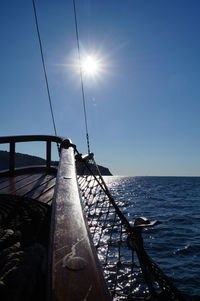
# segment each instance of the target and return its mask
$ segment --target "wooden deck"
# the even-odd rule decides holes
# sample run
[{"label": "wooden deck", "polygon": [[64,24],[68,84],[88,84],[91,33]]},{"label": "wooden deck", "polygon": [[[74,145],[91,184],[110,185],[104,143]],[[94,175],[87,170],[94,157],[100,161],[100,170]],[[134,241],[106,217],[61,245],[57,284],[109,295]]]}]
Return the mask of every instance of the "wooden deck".
[{"label": "wooden deck", "polygon": [[20,196],[25,196],[49,204],[51,204],[54,192],[55,183],[56,179],[56,175],[54,174],[48,174],[44,172],[40,172],[36,173],[26,173],[22,175],[17,175],[10,177],[1,177],[0,180],[0,194],[8,194]]},{"label": "wooden deck", "polygon": [[[76,147],[70,140],[52,136],[37,136],[22,136],[0,137],[0,144],[9,144],[9,169],[5,171],[0,171],[0,195],[11,195],[25,197],[32,199],[51,205],[50,237],[48,241],[47,276],[47,284],[45,289],[47,297],[46,300],[53,301],[79,301],[84,300],[91,301],[96,300],[107,301],[111,299],[96,252],[89,231],[82,207],[76,175],[75,159]],[[15,147],[16,143],[38,141],[46,142],[46,165],[21,168],[16,168]],[[57,170],[51,163],[51,144],[56,142],[59,152],[59,165]],[[6,208],[4,201],[3,207]]]}]

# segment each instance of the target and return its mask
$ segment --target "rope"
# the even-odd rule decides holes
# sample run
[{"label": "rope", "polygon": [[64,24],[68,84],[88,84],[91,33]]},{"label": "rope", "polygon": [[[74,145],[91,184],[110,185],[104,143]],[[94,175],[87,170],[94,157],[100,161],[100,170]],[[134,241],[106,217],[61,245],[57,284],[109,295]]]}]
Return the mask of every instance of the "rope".
[{"label": "rope", "polygon": [[[78,169],[82,173],[78,177],[78,182],[83,202],[83,206],[86,214],[91,235],[104,271],[104,274],[108,287],[113,299],[122,300],[149,300],[147,299],[156,300],[183,301],[185,298],[147,253],[144,248],[142,233],[142,229],[147,227],[156,225],[158,223],[148,221],[143,218],[137,218],[133,226],[128,221],[123,211],[124,202],[115,200],[109,190],[99,170],[98,166],[93,158],[89,158],[89,163],[86,158],[81,160],[79,153],[77,165]],[[85,165],[86,169],[81,168],[80,164]]]},{"label": "rope", "polygon": [[39,27],[37,13],[36,9],[35,2],[36,1],[32,0],[33,7],[35,20],[36,27],[37,33],[39,44],[40,51],[42,63],[44,74],[46,85],[46,86],[48,97],[50,109],[53,125],[55,135],[57,136],[57,133],[55,121],[53,110],[51,98],[49,86],[47,75],[45,63],[43,52],[42,42],[41,39]]},{"label": "rope", "polygon": [[83,106],[84,118],[85,123],[86,137],[88,151],[88,155],[90,152],[90,147],[89,136],[88,129],[87,118],[86,105],[85,96],[83,80],[83,76],[81,64],[80,46],[79,39],[78,25],[77,18],[76,7],[75,0],[73,0],[74,17],[75,23],[76,36],[77,44],[78,53],[79,63],[79,69],[81,85],[82,99]]}]

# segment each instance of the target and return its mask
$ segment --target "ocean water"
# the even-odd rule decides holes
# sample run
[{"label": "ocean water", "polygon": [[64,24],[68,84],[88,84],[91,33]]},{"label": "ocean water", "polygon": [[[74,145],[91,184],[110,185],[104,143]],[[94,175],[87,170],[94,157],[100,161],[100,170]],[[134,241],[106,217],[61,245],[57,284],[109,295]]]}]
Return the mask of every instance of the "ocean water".
[{"label": "ocean water", "polygon": [[174,284],[185,294],[191,296],[191,300],[193,300],[192,296],[195,296],[195,300],[200,300],[200,177],[117,177],[104,177],[106,183],[110,191],[115,198],[124,202],[123,212],[130,222],[134,222],[135,218],[142,216],[152,220],[159,220],[161,224],[151,229],[144,230],[143,238],[146,251],[168,276],[172,279]]}]

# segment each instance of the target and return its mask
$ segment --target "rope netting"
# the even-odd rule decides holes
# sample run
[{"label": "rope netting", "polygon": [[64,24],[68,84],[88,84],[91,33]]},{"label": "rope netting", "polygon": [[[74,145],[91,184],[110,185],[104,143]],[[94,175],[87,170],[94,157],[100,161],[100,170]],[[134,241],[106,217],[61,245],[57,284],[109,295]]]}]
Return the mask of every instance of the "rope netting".
[{"label": "rope netting", "polygon": [[115,300],[186,300],[153,260],[147,254],[143,247],[142,230],[144,228],[156,225],[158,222],[151,222],[144,218],[137,218],[134,224],[130,224],[123,213],[123,208],[125,204],[122,200],[118,201],[113,199],[104,181],[94,160],[90,158],[90,163],[85,160],[80,161],[78,166],[82,165],[82,175],[78,174],[78,182],[84,208],[94,245],[96,248],[99,259],[103,268],[105,278],[110,292],[114,301]]}]

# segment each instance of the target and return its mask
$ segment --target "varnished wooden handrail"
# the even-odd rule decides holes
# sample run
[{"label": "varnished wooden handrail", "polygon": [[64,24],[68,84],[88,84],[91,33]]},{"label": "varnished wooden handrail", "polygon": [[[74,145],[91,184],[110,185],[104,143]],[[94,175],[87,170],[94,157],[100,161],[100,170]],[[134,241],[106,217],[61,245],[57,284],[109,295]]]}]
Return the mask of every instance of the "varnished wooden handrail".
[{"label": "varnished wooden handrail", "polygon": [[49,141],[58,143],[62,143],[63,139],[62,137],[47,135],[21,135],[17,136],[8,136],[0,137],[0,144],[4,143],[17,142],[25,142],[42,141]]},{"label": "varnished wooden handrail", "polygon": [[50,247],[49,272],[50,277],[49,282],[49,287],[50,295],[48,300],[55,301],[81,301],[85,300],[90,301],[104,301],[111,300],[94,247],[84,217],[79,194],[75,169],[74,149],[70,146],[68,149],[62,148],[57,176],[56,188],[53,201],[51,235]]}]

